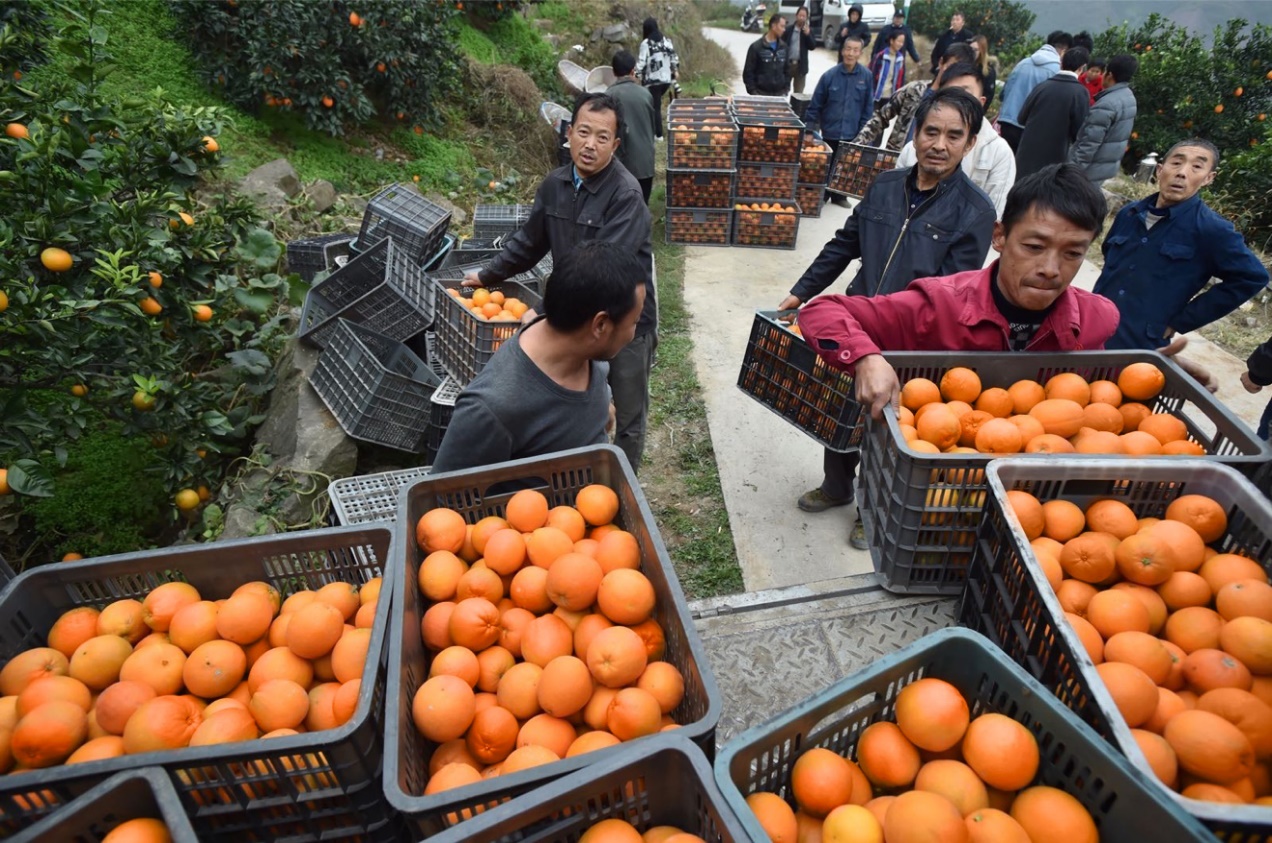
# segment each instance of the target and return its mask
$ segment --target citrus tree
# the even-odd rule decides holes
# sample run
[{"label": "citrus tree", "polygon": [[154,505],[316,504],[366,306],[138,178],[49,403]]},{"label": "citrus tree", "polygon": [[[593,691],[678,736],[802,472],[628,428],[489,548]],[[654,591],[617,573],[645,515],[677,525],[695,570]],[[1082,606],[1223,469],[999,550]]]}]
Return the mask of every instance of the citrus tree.
[{"label": "citrus tree", "polygon": [[[48,74],[48,83],[30,87],[10,76],[0,79],[0,202],[6,210],[0,217],[0,492],[19,496],[51,496],[70,444],[110,423],[124,436],[161,451],[164,479],[170,491],[198,488],[218,471],[215,453],[236,451],[258,419],[258,403],[272,382],[272,357],[285,333],[277,303],[286,300],[288,281],[274,273],[282,251],[249,202],[216,194],[204,181],[220,164],[217,111],[180,108],[159,92],[142,99],[119,101],[103,95],[100,82],[113,70],[98,16],[105,13],[101,3],[84,0],[61,8],[66,21],[51,45],[66,58],[65,73]],[[198,505],[187,494],[173,497],[182,510]],[[9,68],[9,57],[0,49],[0,67]]]},{"label": "citrus tree", "polygon": [[[326,2],[307,0],[172,0],[174,15],[199,63],[198,72],[208,85],[245,110],[275,109],[300,113],[308,127],[338,136],[351,124],[361,124],[378,114],[412,127],[418,133],[437,124],[442,102],[456,89],[461,69],[455,21],[464,3],[421,2],[417,0],[361,0]],[[512,11],[502,3],[479,3],[491,7],[488,14],[501,16]]]}]

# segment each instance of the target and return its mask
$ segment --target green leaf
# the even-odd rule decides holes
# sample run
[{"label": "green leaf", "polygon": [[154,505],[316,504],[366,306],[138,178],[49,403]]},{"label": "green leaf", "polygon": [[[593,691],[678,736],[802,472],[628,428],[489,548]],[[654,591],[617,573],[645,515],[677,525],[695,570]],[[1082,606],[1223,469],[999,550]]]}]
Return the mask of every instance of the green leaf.
[{"label": "green leaf", "polygon": [[262,375],[269,371],[271,363],[269,357],[261,351],[254,349],[244,349],[227,354],[226,357],[233,363],[235,367],[243,369],[256,376]]},{"label": "green leaf", "polygon": [[274,237],[267,231],[259,227],[252,229],[236,248],[236,256],[262,269],[271,269],[276,266],[282,256],[282,247]]},{"label": "green leaf", "polygon": [[9,466],[7,480],[12,490],[17,493],[35,497],[52,497],[54,484],[52,477],[44,466],[33,460],[25,459],[16,461]]},{"label": "green leaf", "polygon": [[206,428],[215,435],[225,436],[233,432],[233,425],[230,423],[225,415],[217,411],[207,411],[202,414],[201,419]]},{"label": "green leaf", "polygon": [[274,303],[274,297],[269,295],[259,294],[254,295],[242,289],[235,289],[233,292],[234,299],[244,308],[252,311],[256,313],[266,313]]}]

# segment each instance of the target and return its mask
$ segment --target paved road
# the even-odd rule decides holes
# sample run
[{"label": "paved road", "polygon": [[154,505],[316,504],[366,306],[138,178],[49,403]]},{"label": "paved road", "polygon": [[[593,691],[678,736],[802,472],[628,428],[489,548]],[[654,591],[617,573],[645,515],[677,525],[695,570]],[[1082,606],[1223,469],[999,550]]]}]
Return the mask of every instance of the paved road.
[{"label": "paved road", "polygon": [[[736,380],[756,309],[773,309],[847,216],[844,209],[827,204],[820,219],[801,218],[796,250],[702,247],[687,248],[684,300],[695,321],[694,362],[703,390],[716,458],[746,591],[754,591],[812,584],[872,571],[869,553],[854,550],[846,543],[853,517],[852,507],[809,516],[794,505],[800,494],[820,483],[822,450],[816,443],[737,389]],[[1190,354],[1211,368],[1221,381],[1219,396],[1250,425],[1256,425],[1267,395],[1248,396],[1238,382],[1244,363],[1195,335],[1190,335]],[[710,27],[704,33],[730,50],[741,69],[747,47],[757,36]],[[812,52],[806,92],[811,93],[820,74],[832,66],[832,53],[823,49]],[[1074,283],[1089,290],[1098,276],[1099,269],[1087,262]],[[734,81],[735,91],[743,91],[740,78]],[[848,279],[855,273],[855,263],[844,275]]]}]

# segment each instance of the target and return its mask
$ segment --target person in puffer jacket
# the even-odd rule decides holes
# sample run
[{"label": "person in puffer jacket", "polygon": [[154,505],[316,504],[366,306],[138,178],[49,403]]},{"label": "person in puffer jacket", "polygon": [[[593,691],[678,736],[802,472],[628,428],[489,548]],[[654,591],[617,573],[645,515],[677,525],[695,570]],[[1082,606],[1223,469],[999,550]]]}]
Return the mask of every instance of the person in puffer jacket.
[{"label": "person in puffer jacket", "polygon": [[1130,87],[1138,62],[1132,54],[1119,54],[1108,61],[1108,72],[1111,76],[1113,84],[1099,93],[1079,131],[1077,140],[1070,151],[1069,160],[1082,168],[1092,182],[1097,186],[1118,173],[1121,161],[1127,150],[1137,112],[1137,101]]},{"label": "person in puffer jacket", "polygon": [[1073,45],[1073,36],[1058,30],[1049,35],[1045,44],[1030,56],[1018,62],[1007,79],[1003,90],[998,122],[998,131],[1015,152],[1017,150],[1024,125],[1019,121],[1018,114],[1035,87],[1060,72],[1060,61],[1063,53]]},{"label": "person in puffer jacket", "polygon": [[870,47],[872,32],[868,24],[863,21],[864,8],[861,4],[855,3],[850,6],[847,17],[840,27],[835,37],[833,47],[838,54],[844,41],[849,35],[855,35],[862,41],[863,47]]}]

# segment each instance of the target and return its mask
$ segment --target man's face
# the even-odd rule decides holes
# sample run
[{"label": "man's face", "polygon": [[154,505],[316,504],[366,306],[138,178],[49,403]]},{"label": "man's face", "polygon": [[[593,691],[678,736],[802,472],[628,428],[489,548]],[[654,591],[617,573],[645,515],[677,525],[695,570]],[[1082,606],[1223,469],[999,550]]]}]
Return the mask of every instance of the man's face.
[{"label": "man's face", "polygon": [[984,107],[985,100],[981,86],[973,76],[961,76],[954,79],[944,80],[941,85],[941,89],[950,88],[957,88],[966,91],[981,102]]},{"label": "man's face", "polygon": [[1213,157],[1209,151],[1200,147],[1181,147],[1168,154],[1168,158],[1157,166],[1157,176],[1160,195],[1158,204],[1162,207],[1178,204],[1191,198],[1203,187],[1212,183],[1216,174]]},{"label": "man's face", "polygon": [[609,110],[593,110],[588,103],[579,111],[577,119],[569,129],[568,135],[571,157],[580,176],[587,177],[604,170],[610,163],[619,143],[616,114]]},{"label": "man's face", "polygon": [[774,39],[781,38],[785,31],[787,25],[784,18],[779,18],[770,25],[769,30]]},{"label": "man's face", "polygon": [[950,28],[957,33],[964,27],[964,17],[960,14],[956,14],[951,17]]},{"label": "man's face", "polygon": [[1039,211],[1034,205],[1007,232],[1001,222],[995,224],[992,243],[1001,256],[998,272],[998,285],[1007,300],[1021,308],[1036,311],[1045,310],[1064,292],[1079,271],[1088,248],[1095,238],[1095,232],[1080,227],[1049,209]]},{"label": "man's face", "polygon": [[930,179],[942,180],[954,173],[960,165],[963,158],[974,146],[976,140],[971,137],[960,113],[952,107],[940,105],[930,111],[925,122],[918,130],[914,140],[918,166],[922,174]]},{"label": "man's face", "polygon": [[598,337],[601,342],[599,353],[592,359],[605,360],[611,360],[615,357],[632,341],[643,307],[646,296],[646,288],[643,282],[637,286],[635,305],[630,312],[617,321],[606,320],[606,333]]},{"label": "man's face", "polygon": [[855,40],[846,40],[843,44],[841,50],[841,58],[843,65],[846,69],[851,70],[856,66],[862,52],[862,47],[859,41]]},{"label": "man's face", "polygon": [[808,19],[808,12],[806,8],[802,7],[797,12],[795,18],[795,23],[796,27],[802,30],[807,23]]}]

